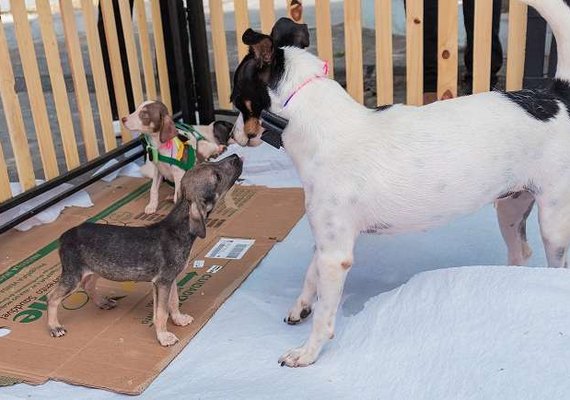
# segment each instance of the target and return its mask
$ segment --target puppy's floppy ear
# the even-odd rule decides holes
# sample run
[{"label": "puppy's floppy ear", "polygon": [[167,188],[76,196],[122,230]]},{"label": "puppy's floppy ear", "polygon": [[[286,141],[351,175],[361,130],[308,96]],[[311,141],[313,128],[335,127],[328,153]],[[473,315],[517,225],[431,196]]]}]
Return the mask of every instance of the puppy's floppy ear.
[{"label": "puppy's floppy ear", "polygon": [[195,200],[191,202],[190,209],[190,223],[194,233],[200,238],[204,238],[206,235],[206,217],[207,215],[206,206],[203,202]]},{"label": "puppy's floppy ear", "polygon": [[170,116],[166,114],[162,116],[162,125],[160,131],[160,141],[164,143],[165,142],[177,136],[178,132],[175,126],[174,122]]},{"label": "puppy's floppy ear", "polygon": [[230,134],[233,128],[233,124],[227,121],[215,121],[213,124],[213,135],[218,145],[227,145],[230,137]]},{"label": "puppy's floppy ear", "polygon": [[310,37],[308,28],[306,24],[298,24],[288,18],[282,17],[275,24],[271,32],[271,37],[273,40],[274,46],[279,47],[292,46],[302,48],[308,47],[310,43]]},{"label": "puppy's floppy ear", "polygon": [[273,42],[270,36],[253,31],[250,27],[242,34],[242,39],[243,43],[249,46],[255,57],[258,66],[261,67],[265,65],[270,63],[273,55]]}]

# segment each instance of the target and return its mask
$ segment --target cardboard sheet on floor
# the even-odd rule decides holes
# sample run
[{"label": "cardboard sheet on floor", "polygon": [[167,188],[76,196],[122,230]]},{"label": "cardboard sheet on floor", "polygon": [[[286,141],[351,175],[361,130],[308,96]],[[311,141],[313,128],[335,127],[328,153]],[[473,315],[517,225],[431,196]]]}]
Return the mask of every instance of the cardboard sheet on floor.
[{"label": "cardboard sheet on floor", "polygon": [[194,316],[194,322],[186,327],[176,327],[169,322],[169,328],[181,341],[173,347],[165,348],[158,344],[152,324],[152,297],[150,283],[115,282],[99,279],[97,288],[100,293],[117,299],[119,304],[114,310],[99,310],[82,290],[66,298],[60,309],[59,319],[69,332],[65,337],[54,339],[49,336],[46,324],[46,296],[60,275],[57,239],[62,232],[86,220],[119,225],[141,226],[158,221],[172,208],[172,203],[164,199],[172,190],[163,184],[158,214],[147,216],[143,211],[148,199],[149,181],[135,178],[120,178],[111,183],[100,182],[90,190],[95,206],[89,209],[68,208],[55,223],[39,227],[27,232],[7,232],[0,242],[0,326],[7,335],[0,337],[0,377],[38,384],[50,379],[129,394],[140,394],[192,338],[278,241],[282,241],[304,213],[302,189],[273,189],[257,186],[235,186],[209,217],[207,238],[195,242],[188,265],[178,278],[181,311]]}]

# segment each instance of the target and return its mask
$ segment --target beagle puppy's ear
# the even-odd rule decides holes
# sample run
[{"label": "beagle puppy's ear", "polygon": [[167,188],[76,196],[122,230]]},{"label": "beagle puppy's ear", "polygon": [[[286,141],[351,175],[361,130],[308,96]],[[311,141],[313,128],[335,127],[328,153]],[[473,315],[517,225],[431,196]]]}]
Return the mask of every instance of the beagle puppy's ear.
[{"label": "beagle puppy's ear", "polygon": [[178,132],[172,119],[170,115],[164,114],[162,117],[162,125],[160,129],[160,141],[163,143],[177,136]]},{"label": "beagle puppy's ear", "polygon": [[250,47],[250,52],[253,52],[258,67],[262,67],[270,63],[272,59],[273,55],[273,42],[271,37],[267,35],[254,31],[250,27],[242,34],[242,42]]},{"label": "beagle puppy's ear", "polygon": [[206,206],[203,202],[197,201],[192,201],[190,208],[190,223],[193,233],[198,237],[203,239],[206,235],[206,217],[207,215]]}]

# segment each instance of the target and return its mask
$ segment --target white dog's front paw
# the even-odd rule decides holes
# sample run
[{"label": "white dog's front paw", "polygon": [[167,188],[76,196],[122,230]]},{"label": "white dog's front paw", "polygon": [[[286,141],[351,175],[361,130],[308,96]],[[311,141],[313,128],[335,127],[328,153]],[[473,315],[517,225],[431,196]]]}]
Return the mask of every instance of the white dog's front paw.
[{"label": "white dog's front paw", "polygon": [[149,203],[145,208],[145,214],[152,214],[156,212],[158,204],[156,203]]},{"label": "white dog's front paw", "polygon": [[307,318],[311,313],[311,305],[304,305],[298,302],[289,310],[287,318],[283,321],[290,325],[295,325],[301,322]]},{"label": "white dog's front paw", "polygon": [[312,364],[316,361],[318,354],[315,352],[310,351],[304,347],[300,347],[298,348],[289,350],[285,353],[279,358],[278,363],[282,366],[286,365],[290,367],[304,367]]},{"label": "white dog's front paw", "polygon": [[173,323],[178,326],[186,326],[193,322],[193,317],[187,314],[180,314],[182,313],[175,315],[171,315]]},{"label": "white dog's front paw", "polygon": [[157,338],[159,342],[162,346],[171,346],[177,343],[180,340],[172,333],[167,331],[165,332],[161,332],[157,334]]}]

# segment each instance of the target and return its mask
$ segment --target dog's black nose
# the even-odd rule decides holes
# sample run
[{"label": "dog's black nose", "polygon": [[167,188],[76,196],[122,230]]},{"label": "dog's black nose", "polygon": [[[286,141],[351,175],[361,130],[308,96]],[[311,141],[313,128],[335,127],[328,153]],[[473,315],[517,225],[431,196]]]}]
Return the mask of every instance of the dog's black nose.
[{"label": "dog's black nose", "polygon": [[256,133],[246,133],[246,135],[248,139],[252,139],[256,137],[257,136]]}]

